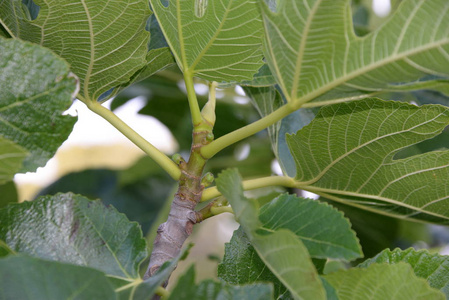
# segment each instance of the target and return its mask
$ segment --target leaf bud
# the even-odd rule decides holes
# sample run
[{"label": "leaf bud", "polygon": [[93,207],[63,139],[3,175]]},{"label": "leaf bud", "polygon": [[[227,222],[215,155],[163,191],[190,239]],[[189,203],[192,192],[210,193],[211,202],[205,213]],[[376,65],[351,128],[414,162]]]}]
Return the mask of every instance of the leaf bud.
[{"label": "leaf bud", "polygon": [[207,172],[202,178],[201,183],[204,187],[206,187],[210,185],[211,185],[214,180],[214,176],[211,172]]}]

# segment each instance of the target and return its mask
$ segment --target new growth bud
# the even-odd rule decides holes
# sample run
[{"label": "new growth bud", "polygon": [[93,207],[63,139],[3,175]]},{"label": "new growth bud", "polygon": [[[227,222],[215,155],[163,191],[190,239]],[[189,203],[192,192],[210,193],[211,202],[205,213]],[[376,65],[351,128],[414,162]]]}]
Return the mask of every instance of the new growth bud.
[{"label": "new growth bud", "polygon": [[182,164],[180,163],[185,163],[185,161],[179,153],[177,153],[172,156],[172,160],[178,165]]},{"label": "new growth bud", "polygon": [[211,132],[210,132],[206,135],[206,139],[208,142],[212,142],[214,139],[214,134]]},{"label": "new growth bud", "polygon": [[216,124],[215,123],[216,118],[215,114],[216,98],[216,91],[217,82],[212,82],[210,85],[209,97],[208,101],[204,106],[201,111],[201,115],[203,118],[205,120],[212,125]]},{"label": "new growth bud", "polygon": [[205,188],[206,187],[212,184],[214,180],[214,176],[211,172],[208,172],[202,177],[201,182],[201,186],[202,184]]}]

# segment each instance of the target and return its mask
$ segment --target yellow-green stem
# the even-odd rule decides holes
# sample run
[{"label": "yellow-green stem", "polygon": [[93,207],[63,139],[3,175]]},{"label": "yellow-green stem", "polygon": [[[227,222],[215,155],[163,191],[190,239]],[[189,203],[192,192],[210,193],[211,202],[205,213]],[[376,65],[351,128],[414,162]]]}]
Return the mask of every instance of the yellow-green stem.
[{"label": "yellow-green stem", "polygon": [[290,104],[286,104],[268,115],[262,118],[257,121],[246,126],[229,133],[215,140],[206,146],[202,147],[201,152],[202,156],[206,158],[210,158],[220,151],[229,146],[266,128],[287,116],[298,108]]},{"label": "yellow-green stem", "polygon": [[170,293],[164,288],[160,286],[156,289],[156,294],[160,296],[164,299],[167,299],[170,295]]},{"label": "yellow-green stem", "polygon": [[193,125],[197,125],[201,123],[202,119],[194,87],[193,80],[193,75],[189,73],[191,72],[185,71],[184,76],[188,99]]},{"label": "yellow-green stem", "polygon": [[147,154],[167,172],[174,180],[178,180],[181,175],[181,171],[177,165],[167,156],[155,147],[136,132],[112,112],[97,102],[89,101],[84,102],[88,107],[89,109],[105,119],[131,141]]},{"label": "yellow-green stem", "polygon": [[[264,177],[250,180],[246,180],[242,182],[243,188],[245,190],[250,190],[264,187],[273,186],[281,186],[293,188],[298,186],[297,185],[294,179],[290,177],[284,176],[270,176],[268,177]],[[212,187],[204,190],[202,195],[201,202],[204,202],[220,196],[221,194],[216,187]]]}]

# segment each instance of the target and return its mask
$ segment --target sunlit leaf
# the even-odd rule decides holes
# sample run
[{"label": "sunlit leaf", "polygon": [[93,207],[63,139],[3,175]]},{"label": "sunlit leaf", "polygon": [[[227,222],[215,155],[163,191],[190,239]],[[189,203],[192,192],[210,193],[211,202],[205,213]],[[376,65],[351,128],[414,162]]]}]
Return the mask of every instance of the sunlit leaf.
[{"label": "sunlit leaf", "polygon": [[[20,172],[35,171],[37,167],[44,166],[55,153],[58,147],[65,141],[72,130],[76,118],[61,115],[70,105],[77,86],[76,78],[70,73],[68,64],[49,50],[39,46],[17,40],[0,38],[0,138],[12,141],[1,143],[2,151],[8,151],[5,147],[9,148],[17,156],[0,161],[3,166],[1,173],[8,171],[9,173],[18,171],[22,161],[25,157]],[[26,150],[29,154],[25,159]],[[12,142],[18,146],[13,146]],[[0,7],[0,15],[2,11]]]},{"label": "sunlit leaf", "polygon": [[449,11],[449,3],[445,0],[405,0],[390,19],[374,31],[362,37],[357,37],[354,32],[351,13],[350,1],[318,0],[295,0],[293,1],[281,1],[274,13],[261,1],[262,12],[265,31],[264,53],[271,70],[288,101],[299,105],[311,101],[317,97],[337,87],[352,90],[373,91],[403,89],[420,89],[421,82],[413,83],[428,75],[436,75],[449,79],[449,18],[446,17]]},{"label": "sunlit leaf", "polygon": [[38,18],[31,21],[27,16],[20,0],[0,2],[0,19],[9,29],[15,37],[48,47],[70,63],[72,71],[80,78],[81,84],[80,96],[84,99],[91,100],[96,100],[104,93],[119,85],[126,83],[140,69],[146,65],[147,45],[149,34],[144,28],[150,13],[148,2],[144,0],[133,1],[129,0],[93,1],[84,1],[74,2],[70,0],[53,1],[35,0],[35,2],[40,8]]},{"label": "sunlit leaf", "polygon": [[438,135],[449,123],[449,110],[443,106],[431,105],[420,107],[404,103],[371,98],[359,101],[327,106],[321,109],[316,118],[307,126],[294,135],[286,137],[289,147],[296,162],[298,186],[321,195],[326,198],[385,214],[402,218],[413,218],[440,223],[448,223],[449,213],[446,207],[449,196],[447,181],[449,174],[449,151],[436,151],[397,160],[395,156],[401,149]]},{"label": "sunlit leaf", "polygon": [[186,73],[212,81],[233,81],[250,80],[262,65],[261,37],[262,29],[259,10],[254,0],[237,1],[233,0],[209,1],[185,0],[170,1],[167,8],[162,4],[161,0],[150,0],[151,4],[160,26],[180,68]]}]

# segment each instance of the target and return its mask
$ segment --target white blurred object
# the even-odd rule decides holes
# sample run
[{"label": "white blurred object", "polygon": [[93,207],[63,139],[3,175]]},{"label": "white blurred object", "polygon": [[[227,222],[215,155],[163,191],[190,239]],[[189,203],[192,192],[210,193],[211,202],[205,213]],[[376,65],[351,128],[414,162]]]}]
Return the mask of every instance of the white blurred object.
[{"label": "white blurred object", "polygon": [[380,17],[384,17],[388,16],[391,10],[391,4],[390,0],[373,0],[372,7],[375,14]]},{"label": "white blurred object", "polygon": [[[89,147],[115,145],[120,144],[132,147],[137,147],[105,120],[88,109],[86,105],[76,99],[72,105],[64,114],[68,114],[74,116],[78,116],[78,120],[72,132],[68,138],[59,149],[64,150],[74,146]],[[145,99],[141,96],[128,101],[122,106],[115,110],[115,114],[119,117],[139,134],[163,152],[168,153],[172,153],[177,148],[176,143],[169,130],[153,117],[138,114],[138,112],[145,104]],[[47,185],[56,180],[58,164],[56,159],[52,158],[45,167],[38,168],[34,173],[29,172],[25,174],[18,174],[13,178],[17,184],[33,184],[41,186]],[[110,100],[103,105],[110,109]]]}]

